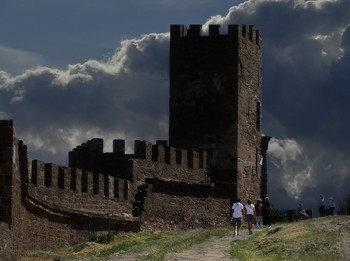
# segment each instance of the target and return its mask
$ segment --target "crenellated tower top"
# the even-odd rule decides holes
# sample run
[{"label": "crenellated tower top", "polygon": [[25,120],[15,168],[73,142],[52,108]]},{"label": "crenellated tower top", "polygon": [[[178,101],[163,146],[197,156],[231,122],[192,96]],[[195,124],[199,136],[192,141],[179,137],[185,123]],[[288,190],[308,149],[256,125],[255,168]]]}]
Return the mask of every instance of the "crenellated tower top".
[{"label": "crenellated tower top", "polygon": [[220,34],[220,25],[216,24],[209,24],[209,34],[207,35],[202,34],[202,29],[201,25],[195,24],[191,24],[188,29],[185,25],[181,24],[179,25],[171,25],[170,33],[172,39],[181,38],[188,37],[186,38],[207,37],[227,37],[234,38],[238,39],[239,36],[249,39],[252,42],[260,46],[262,42],[260,32],[253,27],[255,26],[249,25],[238,25],[232,24],[228,25],[227,34]]}]

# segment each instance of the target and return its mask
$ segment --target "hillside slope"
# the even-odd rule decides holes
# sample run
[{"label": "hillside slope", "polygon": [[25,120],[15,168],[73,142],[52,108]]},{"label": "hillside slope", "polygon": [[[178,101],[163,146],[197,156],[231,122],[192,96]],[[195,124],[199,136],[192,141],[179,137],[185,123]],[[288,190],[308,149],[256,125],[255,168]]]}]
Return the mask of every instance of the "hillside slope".
[{"label": "hillside slope", "polygon": [[244,225],[238,237],[233,237],[232,227],[218,228],[209,230],[167,231],[152,233],[125,233],[117,235],[110,244],[99,244],[89,242],[72,247],[43,253],[34,253],[20,260],[32,261],[47,260],[103,260],[114,261],[149,260],[153,261],[158,260],[174,261],[179,260],[196,260],[227,261],[231,260],[246,261],[300,260],[309,261],[315,260],[320,261],[324,260],[341,261],[350,260],[350,216],[335,216],[290,223],[273,224],[272,228],[255,230],[253,235],[249,236]]}]

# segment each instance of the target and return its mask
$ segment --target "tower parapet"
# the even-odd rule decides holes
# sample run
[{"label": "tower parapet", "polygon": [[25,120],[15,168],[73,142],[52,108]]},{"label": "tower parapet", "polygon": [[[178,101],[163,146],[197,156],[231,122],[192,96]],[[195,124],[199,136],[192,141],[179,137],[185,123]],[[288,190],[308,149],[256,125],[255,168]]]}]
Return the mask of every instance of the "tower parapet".
[{"label": "tower parapet", "polygon": [[117,139],[113,140],[113,153],[115,154],[124,155],[125,153],[125,140],[120,139]]},{"label": "tower parapet", "polygon": [[210,24],[209,27],[209,36],[216,36],[220,35],[220,25],[216,24]]},{"label": "tower parapet", "polygon": [[189,37],[187,38],[205,37],[209,38],[214,37],[234,37],[236,40],[240,37],[246,38],[257,45],[261,45],[261,36],[259,30],[255,29],[253,25],[246,25],[244,24],[240,25],[232,24],[228,25],[228,34],[220,34],[220,25],[216,24],[209,24],[209,35],[202,35],[201,29],[201,25],[191,24],[188,29],[184,24],[171,25],[170,34],[172,39],[182,38]]}]

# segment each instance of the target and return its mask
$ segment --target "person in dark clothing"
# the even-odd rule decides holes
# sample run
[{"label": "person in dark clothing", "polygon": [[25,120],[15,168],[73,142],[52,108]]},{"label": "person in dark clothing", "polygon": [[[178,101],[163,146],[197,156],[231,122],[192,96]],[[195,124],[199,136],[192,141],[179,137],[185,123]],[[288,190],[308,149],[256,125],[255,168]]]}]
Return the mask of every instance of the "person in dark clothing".
[{"label": "person in dark clothing", "polygon": [[270,214],[271,210],[271,205],[269,197],[265,197],[263,203],[262,211],[263,217],[263,225],[266,227],[270,228],[271,226]]},{"label": "person in dark clothing", "polygon": [[318,209],[320,216],[320,217],[324,217],[326,212],[325,203],[325,199],[323,195],[321,194],[320,193],[319,201],[319,205]]},{"label": "person in dark clothing", "polygon": [[309,217],[305,211],[304,207],[303,209],[303,204],[300,203],[299,206],[297,213],[297,214],[299,218],[305,220],[303,219],[308,219]]},{"label": "person in dark clothing", "polygon": [[333,196],[331,196],[330,198],[329,196],[328,207],[328,214],[332,216],[335,214],[335,209],[336,205],[335,200]]}]

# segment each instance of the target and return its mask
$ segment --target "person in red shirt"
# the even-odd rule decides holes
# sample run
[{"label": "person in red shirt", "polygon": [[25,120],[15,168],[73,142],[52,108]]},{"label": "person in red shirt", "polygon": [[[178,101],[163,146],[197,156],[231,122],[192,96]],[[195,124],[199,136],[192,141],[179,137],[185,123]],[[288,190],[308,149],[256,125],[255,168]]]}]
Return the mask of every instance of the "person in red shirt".
[{"label": "person in red shirt", "polygon": [[256,224],[256,228],[261,228],[263,227],[263,223],[262,208],[263,204],[262,206],[262,201],[261,199],[257,199],[257,201],[255,205],[255,214],[256,212],[255,218]]}]

